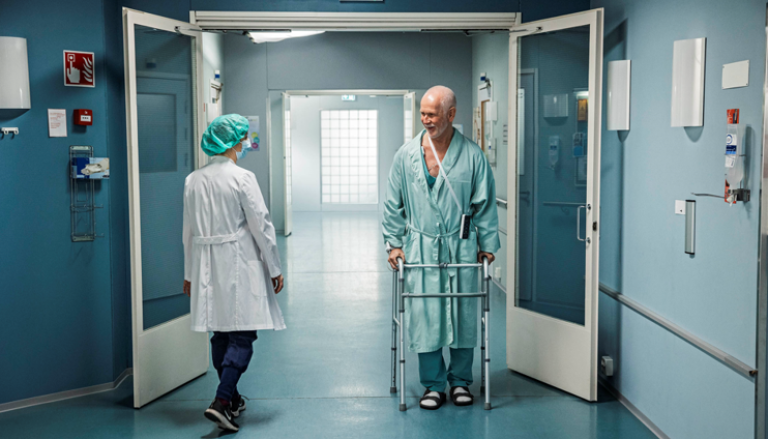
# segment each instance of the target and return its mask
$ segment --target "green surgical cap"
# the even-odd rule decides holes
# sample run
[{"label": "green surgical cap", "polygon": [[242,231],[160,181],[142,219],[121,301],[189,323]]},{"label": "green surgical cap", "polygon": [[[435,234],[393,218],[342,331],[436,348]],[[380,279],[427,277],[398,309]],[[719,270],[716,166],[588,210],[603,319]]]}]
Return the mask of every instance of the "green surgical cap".
[{"label": "green surgical cap", "polygon": [[249,121],[244,117],[237,114],[221,115],[214,119],[203,134],[202,139],[201,146],[204,152],[209,156],[220,154],[238,144],[247,133],[249,128]]}]

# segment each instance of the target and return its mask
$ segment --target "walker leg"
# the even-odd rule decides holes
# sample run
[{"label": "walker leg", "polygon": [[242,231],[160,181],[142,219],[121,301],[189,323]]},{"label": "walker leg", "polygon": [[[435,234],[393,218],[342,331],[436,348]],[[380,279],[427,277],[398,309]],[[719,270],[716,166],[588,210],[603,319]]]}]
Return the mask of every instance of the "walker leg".
[{"label": "walker leg", "polygon": [[[405,370],[404,340],[404,330],[402,327],[399,334],[400,340],[400,400],[399,411],[406,411],[406,405],[405,401],[406,397]],[[399,315],[401,323],[403,322],[404,312],[401,307]]]},{"label": "walker leg", "polygon": [[400,289],[399,302],[399,307],[400,329],[399,333],[400,355],[400,398],[399,411],[407,411],[406,400],[405,367],[405,360],[404,337],[405,330],[404,307],[404,297],[402,296],[404,289],[404,282],[401,267],[399,282]]},{"label": "walker leg", "polygon": [[[485,393],[486,379],[484,364],[485,364],[486,352],[485,338],[486,326],[483,320],[484,314],[481,313],[481,348],[481,384],[480,391],[481,395]],[[484,310],[484,300],[481,302]]]},{"label": "walker leg", "polygon": [[484,320],[484,344],[486,348],[484,351],[485,357],[483,363],[483,367],[486,381],[485,384],[485,401],[484,410],[491,410],[490,393],[491,395],[490,374],[490,357],[489,353],[490,347],[490,340],[489,336],[490,328],[490,304],[491,300],[490,295],[490,289],[488,268],[486,263],[484,283],[486,295],[484,298],[484,306],[483,310]]},{"label": "walker leg", "polygon": [[397,311],[397,272],[393,272],[392,293],[392,332],[391,355],[391,382],[390,393],[397,393],[396,375],[397,373],[397,336],[398,326],[395,320],[398,314]]}]

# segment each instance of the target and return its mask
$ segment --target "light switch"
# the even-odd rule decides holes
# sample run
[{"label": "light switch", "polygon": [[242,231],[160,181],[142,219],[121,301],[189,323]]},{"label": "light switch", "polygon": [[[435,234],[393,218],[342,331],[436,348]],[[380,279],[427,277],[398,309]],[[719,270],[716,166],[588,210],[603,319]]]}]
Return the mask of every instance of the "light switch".
[{"label": "light switch", "polygon": [[675,214],[680,215],[685,215],[686,211],[685,207],[686,203],[685,200],[676,200],[675,203]]}]

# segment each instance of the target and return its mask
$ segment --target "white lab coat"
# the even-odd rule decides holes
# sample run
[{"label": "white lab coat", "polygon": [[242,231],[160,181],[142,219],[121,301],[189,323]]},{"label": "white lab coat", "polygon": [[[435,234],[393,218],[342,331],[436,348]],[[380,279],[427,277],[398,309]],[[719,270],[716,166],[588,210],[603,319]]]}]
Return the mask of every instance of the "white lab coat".
[{"label": "white lab coat", "polygon": [[285,323],[270,280],[282,273],[274,228],[254,173],[237,166],[231,159],[215,155],[206,166],[192,173],[186,178],[184,193],[183,240],[185,255],[185,280],[191,281],[191,304],[192,330],[200,332],[217,331],[227,332],[248,330],[285,329]]}]

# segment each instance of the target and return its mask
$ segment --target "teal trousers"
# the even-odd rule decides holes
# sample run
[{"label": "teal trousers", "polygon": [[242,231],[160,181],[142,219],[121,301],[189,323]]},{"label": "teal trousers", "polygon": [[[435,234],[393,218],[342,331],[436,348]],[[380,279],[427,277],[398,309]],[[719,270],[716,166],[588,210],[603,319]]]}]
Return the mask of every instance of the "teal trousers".
[{"label": "teal trousers", "polygon": [[421,384],[426,388],[432,391],[445,392],[448,383],[451,387],[464,386],[469,386],[473,383],[472,374],[472,368],[474,356],[474,348],[464,348],[460,349],[450,349],[450,364],[447,370],[443,356],[442,349],[427,353],[419,353],[419,371]]}]

